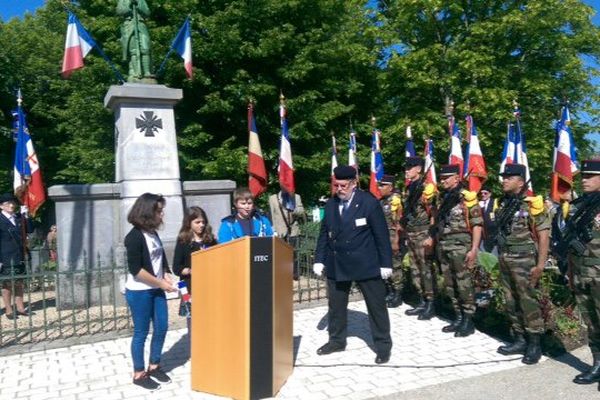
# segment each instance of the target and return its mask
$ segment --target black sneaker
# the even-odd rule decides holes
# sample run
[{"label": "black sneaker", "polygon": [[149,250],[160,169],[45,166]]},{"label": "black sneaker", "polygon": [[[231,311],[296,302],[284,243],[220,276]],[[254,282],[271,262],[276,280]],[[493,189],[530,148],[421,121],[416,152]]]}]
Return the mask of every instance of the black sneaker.
[{"label": "black sneaker", "polygon": [[164,384],[168,384],[172,382],[170,377],[164,372],[159,368],[155,368],[157,369],[149,370],[147,371],[147,375],[152,378],[159,383]]},{"label": "black sneaker", "polygon": [[148,374],[145,373],[144,375],[137,379],[133,378],[133,384],[137,385],[145,389],[152,391],[157,390],[161,388],[161,385],[154,380],[150,378]]}]

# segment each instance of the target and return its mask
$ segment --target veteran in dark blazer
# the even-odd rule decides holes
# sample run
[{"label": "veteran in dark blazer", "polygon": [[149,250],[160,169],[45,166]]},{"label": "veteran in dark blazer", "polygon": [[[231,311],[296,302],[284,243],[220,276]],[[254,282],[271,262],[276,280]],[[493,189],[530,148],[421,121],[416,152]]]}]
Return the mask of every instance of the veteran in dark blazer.
[{"label": "veteran in dark blazer", "polygon": [[[4,194],[0,196],[0,276],[8,278],[2,282],[2,296],[4,304],[6,317],[10,319],[14,319],[18,316],[28,316],[29,314],[24,305],[23,296],[23,279],[9,279],[15,276],[25,274],[25,239],[23,229],[28,233],[32,232],[30,220],[23,215],[15,212],[18,206],[16,198],[10,194]],[[14,310],[12,302],[13,298],[13,294],[16,309]],[[24,229],[23,227],[24,222],[26,224]]]},{"label": "veteran in dark blazer", "polygon": [[389,278],[392,273],[392,251],[389,239],[387,225],[383,211],[377,199],[372,195],[357,188],[356,179],[356,170],[350,166],[339,166],[334,169],[336,195],[327,201],[316,249],[313,271],[319,276],[326,274],[328,289],[328,323],[329,341],[317,350],[317,354],[322,355],[344,350],[346,346],[347,326],[347,308],[349,292],[352,282],[355,281],[363,294],[367,307],[372,335],[377,355],[375,361],[379,364],[389,362],[392,344],[388,311],[385,302],[386,289],[383,279]]}]

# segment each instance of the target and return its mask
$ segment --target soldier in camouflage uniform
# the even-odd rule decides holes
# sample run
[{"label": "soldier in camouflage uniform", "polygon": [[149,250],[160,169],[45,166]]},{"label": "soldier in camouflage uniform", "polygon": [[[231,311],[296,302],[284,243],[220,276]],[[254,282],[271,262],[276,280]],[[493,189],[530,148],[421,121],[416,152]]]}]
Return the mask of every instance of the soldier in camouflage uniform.
[{"label": "soldier in camouflage uniform", "polygon": [[[583,161],[581,169],[582,187],[584,195],[572,203],[570,215],[578,233],[578,238],[584,250],[578,253],[572,246],[568,246],[569,259],[573,274],[576,298],[583,318],[588,330],[589,345],[593,356],[593,364],[591,368],[575,377],[574,382],[580,384],[589,384],[600,381],[600,159]],[[587,209],[589,214],[579,219],[576,217]]]},{"label": "soldier in camouflage uniform", "polygon": [[403,215],[401,219],[401,228],[407,236],[407,241],[411,262],[410,270],[413,283],[420,297],[420,301],[416,307],[406,311],[406,315],[418,315],[418,319],[425,320],[431,319],[434,315],[433,290],[434,281],[433,264],[433,248],[424,248],[424,241],[429,237],[428,232],[432,222],[433,202],[432,191],[426,190],[422,176],[424,161],[421,157],[407,157],[405,168],[405,178],[411,182],[408,187],[407,194],[403,207]]},{"label": "soldier in camouflage uniform", "polygon": [[380,203],[383,209],[388,228],[393,255],[393,275],[386,283],[388,290],[386,298],[386,303],[388,307],[393,308],[400,306],[402,303],[402,299],[401,295],[403,280],[402,261],[400,252],[399,233],[399,217],[401,209],[401,200],[399,195],[393,192],[395,180],[394,175],[383,175],[382,179],[378,182],[378,186],[381,196]]},{"label": "soldier in camouflage uniform", "polygon": [[501,200],[499,206],[494,212],[494,219],[497,224],[497,235],[500,276],[505,296],[507,312],[511,320],[515,340],[512,344],[500,346],[497,351],[502,355],[517,354],[524,354],[522,362],[526,364],[536,364],[541,356],[540,338],[544,331],[544,323],[540,306],[537,297],[537,284],[543,272],[548,253],[549,241],[550,217],[544,206],[542,197],[525,197],[524,193],[527,189],[526,176],[526,166],[519,164],[508,164],[501,175],[504,195]]},{"label": "soldier in camouflage uniform", "polygon": [[476,308],[475,304],[472,271],[474,267],[481,238],[483,221],[481,209],[478,202],[477,193],[462,189],[460,177],[460,168],[458,164],[442,166],[440,170],[440,181],[445,193],[438,210],[434,224],[430,230],[430,243],[426,244],[431,246],[433,241],[437,241],[437,252],[444,280],[444,291],[451,301],[456,317],[451,324],[443,327],[442,332],[454,332],[454,336],[463,337],[473,334],[475,330],[472,318]]}]

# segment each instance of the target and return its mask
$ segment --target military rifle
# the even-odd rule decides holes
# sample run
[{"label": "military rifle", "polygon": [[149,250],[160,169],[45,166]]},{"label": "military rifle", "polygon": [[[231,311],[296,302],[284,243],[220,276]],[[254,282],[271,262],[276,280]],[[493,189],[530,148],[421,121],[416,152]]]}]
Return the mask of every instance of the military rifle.
[{"label": "military rifle", "polygon": [[586,194],[579,199],[574,201],[573,205],[578,205],[578,209],[572,217],[568,218],[564,227],[560,232],[560,236],[554,250],[556,255],[562,259],[566,259],[568,252],[570,251],[579,257],[585,253],[586,245],[592,238],[591,223],[600,211],[600,192],[595,192]]},{"label": "military rifle", "polygon": [[409,221],[413,219],[416,206],[423,193],[425,184],[425,179],[429,171],[433,165],[433,161],[428,167],[423,174],[417,181],[413,182],[408,186],[409,192],[408,198],[403,206],[403,214],[400,220],[400,224],[405,227]]},{"label": "military rifle", "polygon": [[518,194],[505,196],[506,202],[503,207],[498,210],[501,212],[495,213],[496,231],[496,235],[490,239],[495,246],[502,247],[506,244],[506,239],[510,234],[512,230],[512,223],[514,216],[520,209],[522,197],[528,189],[529,181],[527,181],[523,186],[521,190]]},{"label": "military rifle", "polygon": [[463,188],[461,182],[456,187],[450,190],[444,197],[435,218],[434,224],[429,228],[429,235],[433,238],[437,238],[437,237],[443,228],[450,215],[450,211],[461,201],[461,195]]}]

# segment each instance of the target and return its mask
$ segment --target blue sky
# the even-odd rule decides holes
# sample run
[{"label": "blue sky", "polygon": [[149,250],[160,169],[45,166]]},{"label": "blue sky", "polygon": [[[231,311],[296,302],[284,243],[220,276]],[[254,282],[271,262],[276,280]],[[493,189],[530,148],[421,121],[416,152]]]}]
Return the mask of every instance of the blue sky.
[{"label": "blue sky", "polygon": [[[27,12],[33,12],[45,3],[45,0],[0,0],[0,19],[6,21],[11,18],[21,16]],[[593,20],[596,25],[600,25],[600,0],[584,0],[584,2],[595,8],[597,12],[593,19]],[[589,136],[596,142],[597,147],[600,148],[600,133],[596,133]],[[600,78],[593,81],[600,86]]]}]

